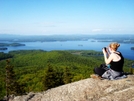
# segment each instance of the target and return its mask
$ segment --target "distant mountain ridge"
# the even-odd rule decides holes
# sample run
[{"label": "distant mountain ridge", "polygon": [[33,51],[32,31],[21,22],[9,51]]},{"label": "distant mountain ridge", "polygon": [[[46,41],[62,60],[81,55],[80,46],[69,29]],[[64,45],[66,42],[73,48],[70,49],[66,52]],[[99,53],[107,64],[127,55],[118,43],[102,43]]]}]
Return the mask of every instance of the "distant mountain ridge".
[{"label": "distant mountain ridge", "polygon": [[109,43],[109,40],[113,41],[117,41],[121,43],[121,42],[126,43],[134,43],[134,35],[132,34],[118,34],[120,35],[116,34],[108,34],[110,35],[104,34],[93,35],[91,34],[79,34],[65,35],[61,34],[63,35],[37,35],[39,34],[35,35],[28,35],[12,34],[0,34],[0,41],[8,41],[23,42],[27,42],[42,41],[40,42],[49,41],[47,42],[52,41],[74,41],[83,40],[81,41],[92,39],[96,39],[102,42],[108,41]]}]

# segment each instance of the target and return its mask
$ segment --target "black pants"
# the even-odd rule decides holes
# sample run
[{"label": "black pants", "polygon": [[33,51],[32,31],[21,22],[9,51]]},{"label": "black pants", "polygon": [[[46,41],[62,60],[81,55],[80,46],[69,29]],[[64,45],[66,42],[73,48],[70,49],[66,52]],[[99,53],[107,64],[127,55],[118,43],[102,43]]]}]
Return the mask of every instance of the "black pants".
[{"label": "black pants", "polygon": [[102,76],[106,70],[102,68],[98,67],[94,68],[94,73],[100,76]]},{"label": "black pants", "polygon": [[94,68],[94,73],[100,76],[102,76],[103,75],[105,71],[109,70],[109,69],[105,64],[101,64],[100,67],[98,67]]}]

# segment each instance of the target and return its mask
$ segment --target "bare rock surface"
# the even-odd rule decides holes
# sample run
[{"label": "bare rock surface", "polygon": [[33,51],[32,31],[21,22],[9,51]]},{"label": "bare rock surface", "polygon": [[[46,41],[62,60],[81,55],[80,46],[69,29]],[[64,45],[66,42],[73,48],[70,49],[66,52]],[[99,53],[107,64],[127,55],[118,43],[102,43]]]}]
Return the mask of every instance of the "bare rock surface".
[{"label": "bare rock surface", "polygon": [[112,80],[102,80],[89,78],[87,79],[81,80],[77,82],[72,83],[57,87],[58,88],[53,88],[49,90],[42,92],[37,93],[31,92],[29,94],[21,96],[16,96],[12,98],[9,99],[9,101],[134,101],[134,75],[128,75],[128,77],[124,79],[116,80],[110,81]]}]

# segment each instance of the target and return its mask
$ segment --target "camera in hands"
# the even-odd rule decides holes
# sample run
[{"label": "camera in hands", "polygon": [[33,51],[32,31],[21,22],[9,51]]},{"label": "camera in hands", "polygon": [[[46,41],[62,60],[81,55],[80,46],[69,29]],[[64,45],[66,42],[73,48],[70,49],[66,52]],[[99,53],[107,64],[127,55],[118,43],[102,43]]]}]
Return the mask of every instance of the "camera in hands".
[{"label": "camera in hands", "polygon": [[106,47],[102,48],[107,52],[107,48]]},{"label": "camera in hands", "polygon": [[110,50],[108,49],[110,48],[104,47],[102,48],[104,49],[106,53],[111,54]]}]

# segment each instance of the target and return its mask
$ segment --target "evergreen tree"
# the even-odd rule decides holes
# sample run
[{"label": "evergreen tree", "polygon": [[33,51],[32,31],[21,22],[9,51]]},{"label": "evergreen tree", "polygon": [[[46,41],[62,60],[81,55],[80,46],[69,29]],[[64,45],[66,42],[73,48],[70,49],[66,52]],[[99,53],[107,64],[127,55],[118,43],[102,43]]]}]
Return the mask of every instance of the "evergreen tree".
[{"label": "evergreen tree", "polygon": [[[4,99],[3,98],[4,95],[5,97],[5,90],[2,90],[6,88],[5,87],[4,85],[6,85],[2,83],[4,82],[0,82],[0,99]],[[2,100],[0,100],[0,101],[1,101]]]},{"label": "evergreen tree", "polygon": [[6,96],[8,96],[12,94],[16,94],[15,89],[15,85],[14,87],[15,83],[15,72],[13,70],[13,66],[10,65],[10,60],[6,60]]},{"label": "evergreen tree", "polygon": [[63,78],[63,80],[65,84],[70,83],[71,83],[72,77],[72,75],[69,69],[69,68],[66,67],[64,71]]},{"label": "evergreen tree", "polygon": [[55,69],[54,71],[54,68],[49,64],[47,68],[46,73],[44,79],[44,88],[45,90],[56,87],[60,85],[61,85],[61,83],[60,78],[62,77],[59,77],[58,73]]},{"label": "evergreen tree", "polygon": [[26,92],[24,88],[25,88],[25,84],[21,84],[17,82],[16,81],[14,87],[15,85],[15,94],[17,95],[21,95],[26,93],[24,92]]},{"label": "evergreen tree", "polygon": [[6,95],[7,97],[12,94],[17,95],[19,95],[24,94],[25,90],[24,92],[23,86],[18,83],[15,78],[15,72],[13,71],[13,67],[14,66],[10,65],[10,60],[6,60]]}]

